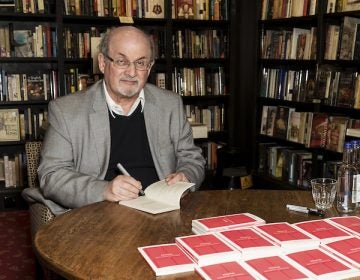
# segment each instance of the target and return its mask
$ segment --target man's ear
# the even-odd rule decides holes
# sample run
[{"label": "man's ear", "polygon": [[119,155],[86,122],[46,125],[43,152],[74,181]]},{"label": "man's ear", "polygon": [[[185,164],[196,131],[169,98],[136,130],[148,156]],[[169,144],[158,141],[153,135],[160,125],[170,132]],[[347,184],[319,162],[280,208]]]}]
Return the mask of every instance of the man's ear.
[{"label": "man's ear", "polygon": [[98,56],[98,60],[99,70],[100,70],[102,74],[104,74],[105,64],[106,64],[105,61],[106,58],[105,57],[102,53],[99,53]]}]

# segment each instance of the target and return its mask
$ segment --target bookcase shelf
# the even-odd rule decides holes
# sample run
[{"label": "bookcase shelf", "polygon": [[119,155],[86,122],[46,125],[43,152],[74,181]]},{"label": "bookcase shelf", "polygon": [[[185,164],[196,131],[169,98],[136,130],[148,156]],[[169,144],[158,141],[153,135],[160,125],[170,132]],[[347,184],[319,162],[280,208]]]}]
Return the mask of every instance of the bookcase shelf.
[{"label": "bookcase shelf", "polygon": [[[228,127],[228,116],[225,112],[230,103],[230,81],[229,68],[231,17],[229,13],[227,20],[178,19],[172,16],[171,1],[164,1],[164,18],[144,18],[132,17],[133,23],[121,22],[122,18],[115,16],[105,16],[65,15],[65,1],[45,0],[45,13],[0,12],[0,27],[9,26],[10,57],[0,54],[0,73],[1,79],[0,87],[4,85],[4,78],[9,74],[26,74],[49,75],[51,94],[47,100],[28,100],[10,101],[4,97],[0,102],[0,109],[18,109],[20,113],[30,112],[39,115],[46,114],[48,102],[53,98],[67,94],[69,77],[73,73],[79,73],[91,76],[93,63],[91,53],[87,58],[75,57],[67,57],[65,47],[66,39],[63,35],[66,30],[77,32],[90,32],[92,27],[97,28],[100,33],[113,26],[126,25],[132,25],[142,28],[147,31],[154,31],[162,34],[160,50],[160,54],[156,61],[149,78],[149,82],[156,83],[158,73],[165,74],[167,89],[174,90],[172,81],[174,68],[181,70],[185,68],[202,68],[213,72],[221,66],[221,74],[225,75],[223,82],[224,89],[221,95],[189,96],[183,96],[184,104],[205,110],[210,107],[217,107],[222,108],[221,131],[209,131],[208,141],[227,143],[229,134]],[[174,52],[174,44],[172,36],[178,31],[185,31],[185,29],[200,32],[210,30],[217,30],[225,34],[226,39],[221,42],[225,47],[222,56],[218,58],[177,58]],[[57,51],[49,57],[17,57],[13,56],[14,47],[13,43],[12,30],[34,30],[37,25],[48,26],[57,33],[50,38],[56,40],[56,46],[53,51]],[[24,145],[26,141],[37,140],[31,136],[17,141],[0,142],[0,154],[11,152],[24,152]],[[228,8],[226,10],[230,11],[233,0],[224,0]],[[14,189],[8,188],[9,193]],[[204,139],[200,140],[205,143]]]},{"label": "bookcase shelf", "polygon": [[[337,150],[330,150],[334,129],[341,129],[341,136],[339,141],[345,141],[346,133],[346,127],[358,127],[359,109],[354,109],[356,96],[360,94],[359,89],[355,89],[359,66],[359,60],[351,60],[339,59],[343,33],[344,17],[360,17],[360,11],[352,11],[328,13],[327,0],[307,1],[298,0],[299,3],[311,4],[316,3],[316,14],[284,18],[267,18],[258,21],[259,32],[258,39],[258,74],[259,80],[257,90],[258,94],[256,99],[257,109],[257,116],[255,137],[258,144],[254,152],[254,173],[259,181],[271,188],[285,187],[296,188],[303,188],[303,183],[291,185],[287,177],[278,173],[276,178],[274,168],[283,169],[290,168],[302,171],[305,164],[312,170],[308,174],[296,174],[307,187],[311,178],[329,175],[333,162],[341,160],[343,142],[336,142]],[[315,59],[288,59],[287,47],[296,48],[296,57],[300,50],[301,38],[310,39],[309,35],[298,35],[307,33],[301,29],[312,29],[316,44]],[[273,31],[269,49],[276,51],[271,44],[280,44],[278,40],[282,40],[286,47],[281,59],[269,59],[263,58],[264,52],[265,35],[269,35],[268,30]],[[279,108],[290,108],[286,117],[286,136],[277,137],[276,128],[268,135],[269,127],[279,118]],[[346,88],[345,75],[349,72],[348,76],[353,74],[352,87],[352,96],[347,101],[340,94]],[[299,127],[303,126],[309,142],[302,140],[298,142],[289,141],[289,133],[299,133]],[[330,34],[329,25],[339,25],[339,39],[329,39]],[[295,120],[290,117],[291,112],[308,112],[296,114],[299,116],[303,114],[310,117]],[[329,43],[333,49],[334,59],[327,59],[326,54],[330,48]],[[269,107],[277,113],[271,117],[264,115]],[[260,173],[259,169],[263,168],[264,160],[270,164]],[[327,85],[324,89],[322,82],[326,72]],[[339,121],[340,117],[346,117],[344,124]],[[261,9],[263,3],[272,1],[259,1]],[[294,33],[293,29],[300,29],[299,33]],[[320,115],[326,116],[321,123]],[[308,87],[311,78],[313,87]],[[301,96],[301,100],[295,100],[296,96]],[[264,136],[264,123],[267,129]],[[269,15],[261,11],[260,15]],[[292,34],[292,38],[284,37]],[[304,158],[299,154],[307,154]]]}]

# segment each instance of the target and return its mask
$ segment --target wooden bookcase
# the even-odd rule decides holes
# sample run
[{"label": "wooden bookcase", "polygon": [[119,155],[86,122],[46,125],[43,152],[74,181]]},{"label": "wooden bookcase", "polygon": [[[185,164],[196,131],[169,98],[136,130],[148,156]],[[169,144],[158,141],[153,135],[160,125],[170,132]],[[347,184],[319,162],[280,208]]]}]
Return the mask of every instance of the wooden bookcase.
[{"label": "wooden bookcase", "polygon": [[[282,137],[277,134],[271,135],[269,128],[270,120],[265,127],[266,121],[262,120],[264,106],[292,108],[298,112],[310,112],[316,115],[325,114],[329,117],[342,116],[352,119],[359,119],[359,110],[354,108],[353,100],[346,100],[347,104],[342,103],[335,78],[327,78],[328,86],[324,96],[322,74],[326,71],[338,72],[339,77],[345,76],[346,72],[354,73],[352,87],[354,97],[359,90],[355,83],[360,66],[359,61],[351,58],[348,60],[340,55],[340,47],[335,47],[337,42],[342,43],[342,37],[344,32],[343,23],[346,17],[360,18],[360,8],[350,11],[338,5],[344,1],[335,1],[336,7],[328,6],[328,1],[321,0],[313,1],[297,1],[316,5],[309,14],[310,7],[303,9],[301,15],[287,17],[278,10],[271,10],[261,11],[264,4],[272,1],[259,1],[258,40],[258,78],[257,87],[255,137],[257,145],[254,150],[253,157],[253,167],[255,182],[257,186],[265,188],[296,188],[309,189],[309,179],[324,176],[326,165],[330,166],[330,162],[341,160],[342,154],[340,150],[330,150],[327,144],[328,138],[324,138],[324,145],[315,144],[314,128],[305,125],[305,129],[312,133],[311,144],[307,145],[300,141],[290,141],[288,136]],[[300,44],[300,39],[294,44],[297,32],[305,29],[315,34],[315,44],[312,53],[310,44],[309,56],[303,57],[299,50]],[[289,180],[289,170],[294,170],[301,173],[302,168],[305,168],[305,157],[294,155],[301,151],[311,154],[311,159],[308,163],[311,171],[306,175],[290,174],[292,180]],[[329,40],[329,25],[338,25],[339,39]],[[330,126],[324,126],[323,137],[329,137]],[[272,146],[279,146],[286,149],[269,148]],[[331,52],[330,43],[333,48],[332,57],[328,56]],[[291,46],[292,51],[288,51],[285,46]],[[294,157],[293,165],[288,164]],[[279,1],[286,4],[291,1]],[[301,80],[295,87],[297,79]],[[279,153],[283,157],[279,161]],[[305,123],[302,118],[299,123]],[[288,124],[287,131],[291,129]],[[283,39],[283,44],[278,43]],[[290,151],[295,150],[299,152]]]},{"label": "wooden bookcase", "polygon": [[[185,68],[191,69],[200,68],[204,71],[218,76],[221,68],[221,93],[214,93],[214,89],[200,93],[184,94],[184,105],[203,110],[209,115],[199,117],[197,111],[197,121],[207,118],[212,121],[215,113],[206,111],[210,108],[221,107],[220,111],[216,113],[221,120],[211,126],[208,139],[200,139],[199,144],[207,149],[207,143],[212,141],[217,142],[227,143],[229,136],[229,121],[228,110],[231,86],[230,69],[230,51],[231,19],[234,15],[232,8],[233,0],[219,1],[226,4],[225,8],[228,18],[219,20],[180,19],[172,17],[172,10],[171,1],[164,1],[164,18],[146,18],[132,17],[133,25],[140,27],[158,36],[161,34],[161,44],[158,44],[159,52],[155,65],[149,78],[149,82],[156,84],[159,72],[165,74],[165,88],[176,91],[174,83],[174,68],[180,72]],[[45,50],[52,54],[47,57],[15,57],[13,53],[14,45],[10,44],[11,55],[0,55],[0,68],[3,72],[1,86],[4,86],[4,79],[9,74],[25,73],[29,75],[36,73],[48,73],[50,82],[49,95],[46,100],[27,100],[11,101],[5,98],[0,103],[0,109],[17,109],[21,112],[25,111],[40,112],[45,114],[48,102],[52,99],[69,93],[69,82],[77,91],[78,81],[77,74],[81,73],[92,78],[98,78],[98,75],[93,76],[93,63],[91,56],[81,57],[72,48],[70,56],[65,47],[68,42],[66,38],[67,32],[79,33],[84,32],[91,32],[91,27],[96,28],[98,32],[102,32],[111,27],[129,23],[122,23],[117,16],[97,16],[88,14],[72,15],[65,13],[64,1],[44,0],[45,8],[45,13],[25,13],[21,11],[8,11],[0,7],[0,27],[10,26],[10,43],[13,39],[11,30],[26,29],[35,30],[35,26],[39,25],[48,26],[53,33],[50,37],[54,42],[49,49]],[[207,34],[208,38],[213,31],[213,37],[221,34],[221,39],[216,42],[221,45],[222,53],[208,56],[192,55],[180,57],[177,53],[178,43],[173,40],[182,32],[182,40],[186,43],[188,39],[188,34]],[[25,161],[22,169],[24,178],[23,183],[14,187],[5,187],[4,180],[0,179],[0,210],[15,209],[22,205],[20,192],[26,185]],[[41,139],[42,135],[32,135],[28,133],[18,141],[0,141],[0,155],[20,153],[24,156],[24,145],[26,141]],[[185,46],[182,51],[189,51],[189,44]],[[212,75],[207,82],[216,80]],[[215,44],[211,43],[207,48],[213,48]],[[207,173],[212,176],[213,170]],[[70,37],[71,42],[75,37]],[[217,83],[215,87],[220,88]]]}]

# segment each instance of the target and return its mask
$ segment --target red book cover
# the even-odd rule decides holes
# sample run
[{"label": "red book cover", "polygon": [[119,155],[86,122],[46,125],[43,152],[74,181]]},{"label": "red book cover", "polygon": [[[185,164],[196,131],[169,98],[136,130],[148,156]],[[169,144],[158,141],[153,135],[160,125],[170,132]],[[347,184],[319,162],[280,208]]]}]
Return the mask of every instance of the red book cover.
[{"label": "red book cover", "polygon": [[313,115],[313,119],[312,123],[310,140],[309,147],[315,148],[324,147],[325,147],[326,142],[326,138],[328,126],[328,115],[325,113],[316,113]]},{"label": "red book cover", "polygon": [[159,245],[154,245],[150,246],[140,247],[138,249],[140,253],[145,259],[157,276],[183,272],[193,271],[195,264],[176,244],[163,244]]},{"label": "red book cover", "polygon": [[307,279],[309,278],[305,273],[301,271],[293,264],[284,258],[280,256],[270,256],[272,257],[260,258],[246,261],[245,263],[249,265],[252,268],[259,274],[258,278],[262,279],[273,280],[298,279]]},{"label": "red book cover", "polygon": [[306,233],[300,229],[286,222],[280,222],[278,223],[274,223],[256,226],[254,228],[258,230],[277,244],[283,248],[287,250],[296,250],[314,248],[318,247],[320,243],[318,240],[312,238]]},{"label": "red book cover", "polygon": [[324,279],[343,279],[347,278],[354,277],[360,274],[360,271],[352,267],[344,261],[334,255],[329,253],[324,250],[320,249],[311,249],[313,250],[308,250],[291,253],[286,256],[311,273],[315,277],[321,277]]},{"label": "red book cover", "polygon": [[208,280],[227,280],[225,279],[232,280],[236,279],[247,280],[257,279],[250,274],[248,270],[245,269],[242,263],[234,261],[230,262],[221,263],[205,266],[200,267],[196,267],[196,272],[200,274],[203,279]]},{"label": "red book cover", "polygon": [[233,248],[227,244],[214,234],[210,233],[209,234],[197,235],[178,237],[175,238],[176,243],[185,251],[200,265],[213,264],[221,261],[225,262],[241,258],[241,253],[237,251]]},{"label": "red book cover", "polygon": [[352,237],[344,239],[327,243],[322,245],[323,248],[328,251],[336,255],[352,264],[354,266],[360,268],[360,238],[358,237]]},{"label": "red book cover", "polygon": [[258,257],[260,253],[262,257],[279,254],[281,252],[280,247],[276,245],[265,237],[252,228],[246,228],[242,229],[235,229],[217,232],[220,237],[242,253],[242,259],[249,259]]},{"label": "red book cover", "polygon": [[351,235],[338,227],[325,220],[311,220],[313,221],[308,221],[296,223],[293,225],[295,225],[308,233],[315,238],[319,239],[322,242],[329,241],[333,241],[345,238],[350,236]]},{"label": "red book cover", "polygon": [[360,217],[354,216],[344,216],[342,217],[337,217],[329,218],[330,222],[334,223],[339,226],[353,234],[356,235],[360,236]]},{"label": "red book cover", "polygon": [[219,216],[206,218],[198,219],[192,221],[192,226],[199,229],[201,232],[214,231],[238,227],[245,227],[260,224],[265,224],[264,220],[252,214],[248,213],[238,213],[240,214],[235,214]]}]

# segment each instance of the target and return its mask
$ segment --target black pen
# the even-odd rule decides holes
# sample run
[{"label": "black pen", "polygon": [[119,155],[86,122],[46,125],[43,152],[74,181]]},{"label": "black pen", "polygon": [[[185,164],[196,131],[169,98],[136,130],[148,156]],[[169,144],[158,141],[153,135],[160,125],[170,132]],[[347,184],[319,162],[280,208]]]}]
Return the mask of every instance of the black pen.
[{"label": "black pen", "polygon": [[304,213],[312,215],[321,216],[321,217],[324,216],[324,212],[314,208],[310,208],[302,206],[292,205],[288,204],[286,207],[288,208],[286,209],[297,212]]},{"label": "black pen", "polygon": [[[117,163],[117,167],[123,175],[130,176],[131,176],[123,166],[119,163]],[[146,195],[145,194],[143,190],[141,188],[139,191],[142,196]]]}]

